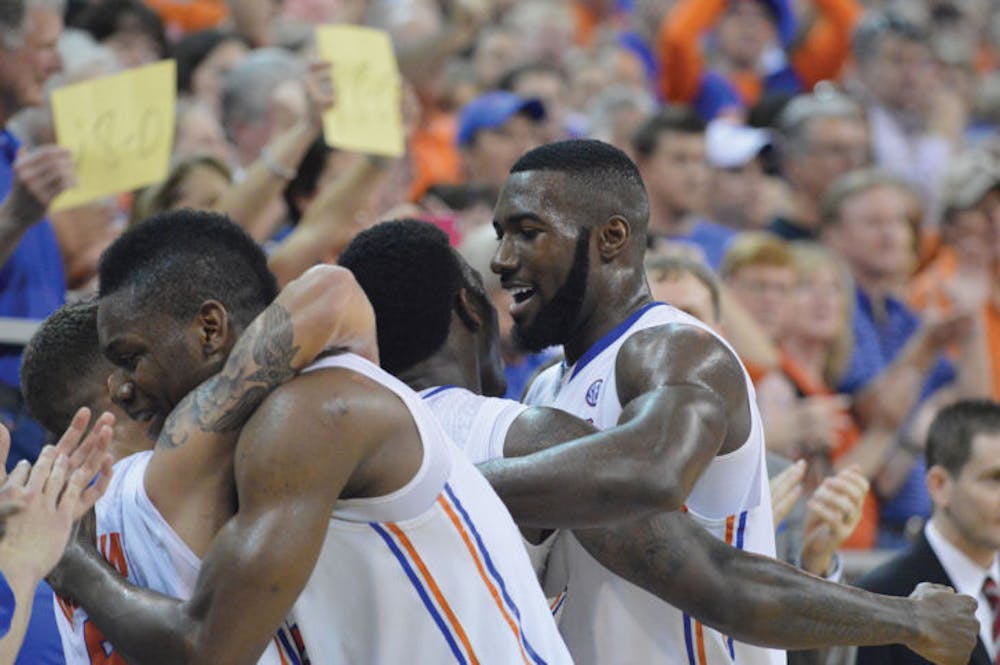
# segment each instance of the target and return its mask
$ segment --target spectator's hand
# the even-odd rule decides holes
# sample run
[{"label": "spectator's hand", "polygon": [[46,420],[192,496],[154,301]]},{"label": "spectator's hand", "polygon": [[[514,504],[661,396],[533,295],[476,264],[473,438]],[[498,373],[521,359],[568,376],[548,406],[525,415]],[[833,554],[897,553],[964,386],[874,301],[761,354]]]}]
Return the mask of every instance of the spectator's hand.
[{"label": "spectator's hand", "polygon": [[89,430],[91,411],[84,406],[78,410],[66,431],[55,446],[56,455],[68,457],[70,474],[82,469],[87,475],[88,486],[81,491],[77,508],[73,518],[75,522],[89,511],[104,492],[110,480],[113,460],[108,451],[115,421],[114,415],[108,412],[101,413]]},{"label": "spectator's hand", "polygon": [[318,130],[322,129],[323,123],[323,117],[335,104],[335,94],[330,62],[315,59],[310,61],[308,71],[304,81],[307,99],[307,120]]},{"label": "spectator's hand", "polygon": [[45,145],[34,149],[22,151],[16,158],[13,166],[14,172],[14,183],[4,204],[8,206],[14,218],[28,226],[34,224],[41,220],[52,203],[60,194],[76,183],[72,153],[68,149],[57,145]]},{"label": "spectator's hand", "polygon": [[24,575],[36,584],[55,566],[65,549],[74,521],[90,508],[106,487],[106,483],[96,484],[96,493],[89,485],[97,472],[111,462],[107,450],[111,435],[110,427],[101,424],[91,436],[95,444],[80,466],[73,468],[70,456],[58,453],[58,447],[46,446],[29,472],[26,464],[20,464],[0,491],[6,498],[21,502],[24,507],[7,519],[6,534],[0,545],[0,560],[6,570],[18,575]]},{"label": "spectator's hand", "polygon": [[971,331],[973,323],[972,315],[964,311],[945,312],[932,308],[927,310],[921,331],[927,350],[935,354],[940,352],[950,347],[959,345],[967,338]]},{"label": "spectator's hand", "polygon": [[772,499],[772,510],[775,527],[781,524],[788,515],[803,492],[802,484],[807,466],[805,460],[799,460],[771,478],[769,482]]},{"label": "spectator's hand", "polygon": [[838,548],[853,532],[859,523],[865,498],[869,488],[869,481],[861,473],[858,467],[852,466],[824,480],[808,502],[802,557],[802,569],[822,577],[829,573],[829,566]]},{"label": "spectator's hand", "polygon": [[951,588],[926,582],[918,585],[909,597],[915,604],[915,636],[906,646],[928,660],[939,665],[963,665],[968,662],[979,632],[979,624],[975,616],[977,604],[973,598],[955,593]]},{"label": "spectator's hand", "polygon": [[818,395],[801,399],[796,407],[800,446],[805,454],[825,454],[835,445],[838,432],[850,426],[850,417],[848,413],[850,399],[843,395]]}]

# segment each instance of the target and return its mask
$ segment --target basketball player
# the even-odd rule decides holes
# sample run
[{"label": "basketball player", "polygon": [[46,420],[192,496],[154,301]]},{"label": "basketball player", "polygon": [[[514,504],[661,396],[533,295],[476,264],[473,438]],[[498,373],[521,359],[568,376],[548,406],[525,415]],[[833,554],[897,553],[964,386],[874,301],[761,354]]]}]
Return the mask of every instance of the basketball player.
[{"label": "basketball player", "polygon": [[[499,371],[491,345],[496,342],[495,315],[476,274],[448,248],[447,238],[440,231],[418,221],[383,223],[359,235],[342,254],[340,262],[353,270],[375,306],[383,363],[424,393],[457,441],[465,442],[475,461],[528,453],[536,441],[567,440],[566,415],[554,409],[532,408],[471,394],[484,383],[492,385]],[[674,569],[661,567],[651,575],[665,579],[655,590],[679,605],[698,607],[699,615],[750,641],[798,648],[872,640],[918,642],[942,662],[950,662],[948,654],[971,647],[972,630],[967,609],[950,608],[958,624],[940,623],[934,598],[915,599],[910,609],[894,606],[896,600],[857,595],[852,589],[823,583],[772,560],[742,554],[714,539],[680,513],[664,516],[670,536],[657,546]],[[616,450],[611,443],[600,450],[590,446],[598,437],[588,437],[537,455],[495,461],[480,467],[515,512],[534,506],[527,523],[554,526],[560,519],[579,524],[587,519],[581,511],[559,506],[594,503],[597,497],[617,498],[600,487],[614,488],[616,472],[639,463],[626,459],[628,442]],[[568,467],[578,475],[576,481],[552,482]],[[920,631],[909,631],[906,616],[922,616]],[[595,524],[608,518],[595,511]],[[637,512],[645,511],[645,504],[637,500]],[[725,606],[735,603],[739,611],[728,611]],[[809,599],[823,596],[822,605]]]},{"label": "basketball player", "polygon": [[[597,141],[569,141],[541,147],[525,154],[512,169],[498,201],[494,221],[500,242],[492,267],[515,300],[510,309],[519,343],[530,351],[561,343],[566,360],[544,372],[529,389],[526,402],[561,407],[606,431],[609,442],[621,437],[640,437],[647,442],[650,458],[669,457],[689,515],[710,532],[736,547],[770,556],[775,551],[761,424],[749,378],[729,346],[698,320],[668,306],[652,302],[643,272],[648,204],[642,181],[634,164],[621,151]],[[782,663],[782,653],[734,642],[730,636],[709,628],[634,584],[636,560],[662,557],[655,519],[614,528],[624,533],[562,532],[550,556],[545,582],[555,587],[572,586],[559,626],[576,661],[582,664],[637,661],[661,663],[707,662]],[[798,627],[803,634],[829,629],[819,622]],[[722,612],[733,612],[737,603],[729,602]]]},{"label": "basketball player", "polygon": [[[350,353],[320,360],[267,396],[240,434],[233,463],[239,510],[210,544],[191,601],[125,590],[110,576],[95,576],[80,585],[91,617],[121,652],[140,662],[242,663],[257,657],[292,606],[312,663],[341,662],[570,662],[510,518],[490,487],[448,440],[417,395],[372,364]],[[130,413],[157,419],[202,378],[212,374],[226,357],[249,315],[260,311],[274,287],[262,253],[242,231],[214,214],[175,210],[130,229],[104,254],[100,270],[102,290],[98,321],[101,344],[118,368],[111,378],[113,392]],[[177,449],[160,444],[153,455]]]},{"label": "basketball player", "polygon": [[[196,522],[186,516],[211,513],[207,509],[218,493],[208,480],[192,483],[212,462],[208,450],[224,459],[235,443],[236,430],[271,389],[313,360],[324,347],[345,346],[366,354],[375,354],[374,319],[369,304],[348,271],[324,265],[311,270],[287,286],[239,340],[222,371],[189,394],[175,410],[163,433],[167,440],[184,440],[184,451],[169,462],[173,468],[171,482],[180,491],[154,502],[149,492],[167,475],[152,462],[153,441],[141,428],[117,426],[131,420],[121,412],[116,420],[115,473],[106,496],[96,505],[96,539],[104,558],[133,583],[170,595],[190,597],[200,566],[200,554],[192,549],[210,541],[214,533],[201,533],[214,526],[203,519]],[[62,431],[76,405],[84,403],[94,409],[115,409],[107,395],[107,378],[113,368],[99,353],[96,301],[65,306],[44,322],[27,347],[22,372],[22,385],[31,411],[50,432]],[[57,620],[67,663],[90,664],[97,657],[111,663],[120,657],[83,610],[61,599]],[[259,662],[278,664],[298,655],[293,624],[280,630]],[[232,480],[217,473],[223,491],[231,491]],[[162,468],[164,456],[155,459]]]}]

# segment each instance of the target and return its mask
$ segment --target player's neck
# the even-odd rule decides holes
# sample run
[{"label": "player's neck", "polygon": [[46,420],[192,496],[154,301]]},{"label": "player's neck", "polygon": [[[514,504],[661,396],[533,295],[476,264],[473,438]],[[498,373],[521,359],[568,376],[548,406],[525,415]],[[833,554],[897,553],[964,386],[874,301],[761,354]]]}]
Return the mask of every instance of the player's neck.
[{"label": "player's neck", "polygon": [[438,352],[429,358],[414,365],[409,368],[398,373],[397,377],[415,391],[441,386],[450,385],[467,389],[478,394],[482,391],[478,373],[447,353]]},{"label": "player's neck", "polygon": [[[569,366],[575,364],[581,356],[635,312],[653,300],[644,281],[641,285],[630,288],[612,289],[608,291],[608,297],[595,297],[597,305],[581,323],[576,334],[563,344],[566,361]],[[625,296],[620,294],[630,294]]]}]

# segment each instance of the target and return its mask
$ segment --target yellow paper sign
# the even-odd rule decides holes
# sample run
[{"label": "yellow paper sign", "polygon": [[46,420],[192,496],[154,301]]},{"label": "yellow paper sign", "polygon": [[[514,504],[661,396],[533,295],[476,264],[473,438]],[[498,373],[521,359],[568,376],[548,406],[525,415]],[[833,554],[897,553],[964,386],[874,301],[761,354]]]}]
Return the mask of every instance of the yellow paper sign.
[{"label": "yellow paper sign", "polygon": [[174,135],[176,94],[176,64],[170,60],[53,90],[51,100],[58,143],[73,151],[77,185],[59,196],[50,209],[56,211],[73,207],[103,197],[162,181],[167,176]]},{"label": "yellow paper sign", "polygon": [[400,106],[400,76],[388,34],[383,31],[350,25],[328,25],[318,27],[316,38],[318,51],[321,58],[332,63],[332,74],[336,94],[334,106],[324,117],[324,136],[329,145],[347,150],[389,156],[401,156],[404,150],[404,137]]}]

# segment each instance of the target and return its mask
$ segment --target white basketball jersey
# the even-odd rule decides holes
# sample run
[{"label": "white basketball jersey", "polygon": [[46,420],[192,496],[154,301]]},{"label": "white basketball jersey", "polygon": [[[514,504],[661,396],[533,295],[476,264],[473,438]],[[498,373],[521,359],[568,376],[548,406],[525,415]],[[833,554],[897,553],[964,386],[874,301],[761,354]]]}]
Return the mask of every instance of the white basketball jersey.
[{"label": "white basketball jersey", "polygon": [[[131,455],[115,463],[112,478],[106,491],[95,507],[99,551],[110,564],[133,584],[181,599],[190,598],[194,590],[201,564],[200,560],[174,531],[149,499],[144,487],[145,471],[153,454],[152,450]],[[104,637],[82,608],[56,596],[55,613],[67,665],[123,665],[127,662]],[[258,665],[300,665],[303,661],[301,650],[297,645],[297,628],[285,623],[259,660]]]},{"label": "white basketball jersey", "polygon": [[359,356],[345,354],[320,360],[306,369],[344,368],[363,375],[392,391],[409,409],[423,444],[423,461],[408,485],[384,497],[342,500],[336,504],[316,567],[294,608],[308,652],[314,663],[358,663],[395,665],[399,663],[568,663],[572,662],[547,607],[510,514],[482,476],[448,438],[418,395],[393,377]]},{"label": "white basketball jersey", "polygon": [[529,407],[513,400],[478,395],[466,389],[455,386],[442,386],[423,390],[419,394],[428,405],[445,432],[473,464],[504,458],[504,446],[509,429],[517,418]]},{"label": "white basketball jersey", "polygon": [[[737,643],[606,569],[586,552],[571,532],[561,532],[549,558],[544,586],[550,595],[566,590],[559,626],[576,662],[582,665],[668,664],[673,665],[773,665],[785,662],[785,653]],[[736,547],[774,557],[774,530],[762,426],[750,377],[745,378],[752,417],[751,432],[746,442],[734,452],[715,457],[697,482],[686,502],[686,508],[693,518],[719,538]],[[615,367],[619,349],[630,336],[644,329],[674,323],[693,325],[717,335],[700,321],[664,303],[651,303],[632,315],[593,346],[571,367],[556,364],[540,375],[525,397],[529,404],[559,407],[603,429],[616,425],[623,408],[617,393]]]}]

